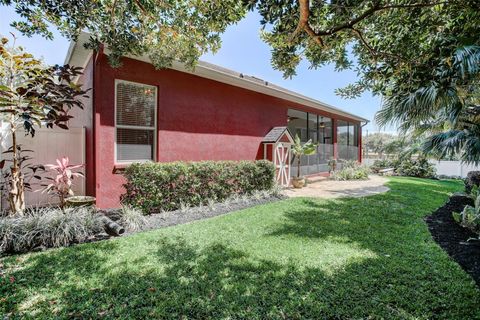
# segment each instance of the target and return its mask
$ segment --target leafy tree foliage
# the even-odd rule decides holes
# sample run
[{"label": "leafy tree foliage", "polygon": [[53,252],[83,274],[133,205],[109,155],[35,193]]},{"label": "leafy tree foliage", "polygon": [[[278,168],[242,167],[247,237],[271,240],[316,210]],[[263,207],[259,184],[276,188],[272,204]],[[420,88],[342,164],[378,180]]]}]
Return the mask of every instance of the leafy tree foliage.
[{"label": "leafy tree foliage", "polygon": [[385,155],[389,156],[392,155],[396,157],[400,155],[405,149],[409,145],[409,141],[401,137],[391,134],[379,132],[376,132],[362,138],[362,148],[364,153],[369,152],[373,152],[377,154],[382,159]]},{"label": "leafy tree foliage", "polygon": [[[272,64],[287,77],[295,75],[295,70],[302,59],[307,59],[313,69],[328,63],[334,63],[338,69],[355,68],[359,75],[359,81],[338,92],[347,96],[355,96],[367,89],[379,94],[387,95],[415,88],[433,77],[432,72],[460,46],[477,44],[480,31],[480,2],[476,0],[244,0],[180,0],[140,0],[126,1],[106,0],[60,1],[0,0],[0,4],[13,5],[24,20],[15,22],[14,26],[27,35],[39,33],[51,38],[48,22],[56,26],[69,38],[75,38],[82,29],[92,33],[90,47],[97,47],[102,42],[108,47],[112,64],[118,64],[120,56],[130,54],[148,54],[157,67],[167,66],[175,59],[192,66],[205,51],[218,49],[220,45],[220,34],[230,25],[242,19],[248,10],[257,10],[262,17],[261,23],[265,26],[261,37],[272,47]],[[356,61],[352,61],[349,51],[353,53]]]},{"label": "leafy tree foliage", "polygon": [[[34,136],[35,129],[44,125],[49,128],[57,126],[68,130],[67,121],[73,117],[67,113],[71,108],[78,107],[83,108],[83,104],[78,98],[86,95],[86,91],[82,90],[80,86],[73,83],[73,79],[81,74],[80,68],[67,65],[49,67],[44,65],[21,47],[12,46],[8,48],[8,39],[2,38],[0,42],[0,120],[2,124],[2,142],[8,141],[9,148],[7,152],[12,156],[10,171],[8,175],[9,185],[9,203],[11,212],[16,213],[23,212],[25,205],[24,201],[25,177],[22,170],[25,169],[24,162],[29,159],[22,155],[22,150],[17,141],[18,131],[23,128],[26,135]],[[0,163],[2,169],[5,164],[5,160]]]},{"label": "leafy tree foliage", "polygon": [[[251,2],[251,6],[255,6],[261,14],[267,31],[263,32],[263,38],[272,46],[272,61],[274,66],[284,72],[286,76],[293,76],[299,62],[305,57],[314,69],[328,63],[334,63],[338,69],[355,68],[360,77],[359,81],[338,92],[348,96],[355,96],[367,89],[379,94],[388,95],[415,88],[432,77],[432,71],[460,46],[478,41],[480,13],[480,5],[479,1],[459,0],[360,0],[314,1],[303,0],[295,1],[260,0]],[[348,57],[351,50],[357,63]]]},{"label": "leafy tree foliage", "polygon": [[[157,68],[167,66],[177,59],[192,67],[203,52],[217,49],[220,44],[219,34],[228,26],[242,19],[248,10],[257,10],[262,18],[263,29],[262,37],[272,48],[272,65],[287,77],[294,76],[299,63],[305,58],[313,69],[332,62],[338,70],[353,68],[359,74],[358,81],[337,91],[347,97],[356,97],[367,89],[385,98],[385,107],[377,118],[382,124],[394,120],[404,129],[415,130],[426,125],[447,128],[447,134],[436,137],[432,147],[425,146],[425,151],[437,145],[449,146],[443,153],[466,151],[462,158],[466,161],[479,162],[480,152],[473,156],[467,154],[477,150],[477,130],[470,123],[467,130],[458,119],[465,119],[463,94],[471,95],[479,80],[473,77],[462,78],[458,68],[469,66],[468,74],[477,61],[471,58],[469,64],[458,63],[480,44],[480,1],[476,0],[226,0],[191,0],[75,1],[60,1],[0,0],[0,4],[13,5],[24,20],[13,24],[26,35],[40,33],[51,38],[48,23],[55,25],[68,37],[75,38],[82,29],[92,32],[90,47],[97,48],[101,42],[109,48],[111,64],[118,65],[120,56],[130,54],[148,54]],[[455,120],[449,119],[445,108],[443,117],[438,115],[440,100],[452,110]],[[428,105],[437,91],[444,92],[450,98],[437,100],[435,106]],[[460,83],[461,90],[445,90]],[[417,104],[416,99],[423,100],[423,105]],[[387,115],[394,112],[399,118]],[[469,114],[467,122],[473,122]],[[444,131],[432,132],[440,135]]]},{"label": "leafy tree foliage", "polygon": [[207,51],[216,51],[220,45],[220,35],[227,26],[240,20],[245,14],[246,10],[241,1],[233,0],[161,0],[142,0],[124,1],[108,0],[104,1],[86,0],[56,0],[42,1],[20,0],[0,0],[0,4],[9,5],[14,5],[16,10],[24,19],[13,24],[18,30],[27,35],[38,33],[52,39],[52,34],[48,23],[54,24],[65,36],[74,40],[83,29],[91,32],[90,47],[97,48],[101,43],[108,47],[110,54],[110,62],[114,65],[118,65],[120,56],[131,54],[148,54],[157,67],[167,66],[175,59],[193,66],[200,56]]},{"label": "leafy tree foliage", "polygon": [[479,88],[480,72],[480,46],[469,46],[458,49],[446,63],[438,67],[436,71],[438,75],[437,80],[427,82],[416,90],[388,97],[385,100],[383,109],[377,115],[377,121],[383,124],[395,121],[404,132],[414,127],[413,135],[423,137],[422,151],[436,156],[440,158],[451,158],[458,154],[461,160],[468,163],[480,163],[480,92]]}]

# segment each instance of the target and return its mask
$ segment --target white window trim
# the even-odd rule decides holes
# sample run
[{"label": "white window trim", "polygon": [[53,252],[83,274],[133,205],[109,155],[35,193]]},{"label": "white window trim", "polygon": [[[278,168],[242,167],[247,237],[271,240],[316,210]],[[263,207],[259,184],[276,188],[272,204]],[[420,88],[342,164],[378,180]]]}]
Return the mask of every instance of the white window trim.
[{"label": "white window trim", "polygon": [[[127,81],[128,80],[115,79],[114,90],[114,123],[115,127],[114,146],[114,160],[115,164],[122,164],[122,165],[134,163],[151,162],[155,162],[157,157],[157,120],[158,98],[158,90],[157,86],[137,82]],[[139,86],[152,88],[155,93],[154,119],[154,127],[146,126],[117,125],[117,85],[120,83],[127,83]],[[122,160],[117,159],[117,129],[129,129],[150,130],[154,132],[153,137],[153,159]]]}]

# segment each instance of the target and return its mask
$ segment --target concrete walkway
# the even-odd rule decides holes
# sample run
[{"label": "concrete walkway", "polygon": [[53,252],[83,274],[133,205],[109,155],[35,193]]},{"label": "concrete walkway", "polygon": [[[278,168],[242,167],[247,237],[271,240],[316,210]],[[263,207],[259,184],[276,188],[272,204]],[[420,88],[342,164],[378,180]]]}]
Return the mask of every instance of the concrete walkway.
[{"label": "concrete walkway", "polygon": [[327,178],[319,179],[313,182],[309,182],[307,186],[301,189],[288,188],[284,190],[284,194],[289,197],[312,197],[327,198],[350,197],[361,197],[386,192],[390,189],[384,185],[388,180],[387,178],[375,175],[370,175],[369,180],[334,181]]}]

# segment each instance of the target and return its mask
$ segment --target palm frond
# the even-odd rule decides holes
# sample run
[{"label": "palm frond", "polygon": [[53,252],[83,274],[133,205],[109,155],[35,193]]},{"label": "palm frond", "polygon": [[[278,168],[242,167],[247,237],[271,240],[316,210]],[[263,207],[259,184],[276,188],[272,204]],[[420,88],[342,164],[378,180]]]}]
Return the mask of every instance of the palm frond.
[{"label": "palm frond", "polygon": [[388,97],[384,97],[381,110],[376,114],[375,119],[381,128],[391,124],[396,125],[401,131],[413,133],[424,138],[420,150],[424,153],[440,157],[447,157],[460,156],[463,162],[480,164],[480,46],[466,46],[456,50],[450,59],[433,71],[434,76],[431,81],[411,92],[398,92]]},{"label": "palm frond", "polygon": [[453,65],[456,70],[458,75],[462,78],[464,78],[474,74],[478,74],[480,71],[480,46],[465,46],[456,50],[454,56],[454,60]]}]

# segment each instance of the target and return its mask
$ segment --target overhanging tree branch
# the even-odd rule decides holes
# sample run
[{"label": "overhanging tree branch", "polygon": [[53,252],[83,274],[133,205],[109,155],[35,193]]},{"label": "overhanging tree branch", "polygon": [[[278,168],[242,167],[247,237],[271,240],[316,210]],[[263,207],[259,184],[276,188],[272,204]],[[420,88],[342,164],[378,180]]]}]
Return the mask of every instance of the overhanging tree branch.
[{"label": "overhanging tree branch", "polygon": [[[303,31],[305,32],[317,42],[323,46],[323,41],[322,36],[329,36],[346,29],[357,30],[354,32],[358,34],[358,30],[352,28],[358,23],[375,14],[376,12],[397,9],[421,8],[434,6],[448,3],[448,1],[422,3],[402,4],[396,4],[382,5],[380,0],[375,1],[372,7],[368,9],[358,16],[350,20],[327,29],[323,30],[314,30],[309,23],[310,13],[310,0],[298,0],[300,16],[297,26],[291,36],[291,40],[292,40]],[[366,42],[361,39],[361,41],[365,46]]]}]

